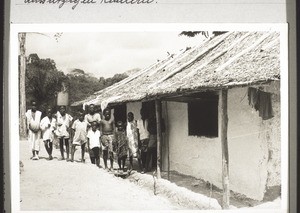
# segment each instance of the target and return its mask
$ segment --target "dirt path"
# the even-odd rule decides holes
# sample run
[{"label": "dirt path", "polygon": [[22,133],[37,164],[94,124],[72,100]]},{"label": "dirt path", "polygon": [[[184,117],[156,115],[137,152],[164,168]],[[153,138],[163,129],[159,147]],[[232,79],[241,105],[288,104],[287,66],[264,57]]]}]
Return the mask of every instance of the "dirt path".
[{"label": "dirt path", "polygon": [[[54,160],[50,161],[46,160],[47,155],[44,147],[41,147],[40,155],[41,159],[36,161],[30,160],[30,152],[27,145],[27,141],[20,141],[20,159],[24,165],[20,178],[21,183],[20,187],[21,193],[21,210],[168,210],[181,209],[180,207],[166,199],[159,196],[154,196],[152,192],[142,188],[126,180],[117,177],[91,164],[86,154],[86,164],[74,162],[58,161],[59,153],[58,149],[53,150]],[[77,151],[75,159],[79,159],[80,151]]]}]

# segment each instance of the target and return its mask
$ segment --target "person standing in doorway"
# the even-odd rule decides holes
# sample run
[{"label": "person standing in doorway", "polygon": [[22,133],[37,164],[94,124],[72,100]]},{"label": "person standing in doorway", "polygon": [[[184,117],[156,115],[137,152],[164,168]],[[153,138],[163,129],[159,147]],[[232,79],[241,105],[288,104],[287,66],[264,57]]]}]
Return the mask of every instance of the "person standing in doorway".
[{"label": "person standing in doorway", "polygon": [[[148,129],[149,133],[149,142],[147,152],[146,163],[146,167],[147,171],[149,171],[153,169],[153,168],[156,169],[157,161],[157,130],[156,117],[154,113],[149,117]],[[150,159],[151,161],[151,168],[150,165]]]},{"label": "person standing in doorway", "polygon": [[140,111],[141,117],[140,121],[139,119],[137,125],[139,136],[138,145],[140,153],[140,157],[141,173],[145,173],[146,171],[146,160],[148,145],[149,141],[149,137],[150,135],[148,131],[148,121],[147,114],[145,110],[146,109],[142,107]]},{"label": "person standing in doorway", "polygon": [[44,142],[45,148],[49,156],[48,160],[52,160],[53,159],[52,155],[53,145],[54,134],[53,133],[55,129],[56,124],[56,120],[52,115],[52,109],[50,108],[48,108],[46,112],[46,116],[41,120],[40,128],[41,128],[43,135],[42,137]]},{"label": "person standing in doorway", "polygon": [[130,170],[134,169],[133,168],[133,158],[138,157],[136,158],[140,159],[140,157],[138,154],[138,135],[137,122],[138,121],[134,120],[134,114],[131,112],[130,111],[127,115],[127,120],[126,133],[128,138],[129,158],[130,166]]},{"label": "person standing in doorway", "polygon": [[37,110],[37,105],[35,101],[32,101],[31,104],[31,109],[28,110],[25,115],[26,116],[26,120],[28,135],[28,140],[30,144],[30,148],[32,152],[32,156],[31,159],[33,160],[37,160],[39,159],[39,155],[41,138],[41,134],[40,127],[41,117],[42,113],[41,112]]},{"label": "person standing in doorway", "polygon": [[56,116],[57,118],[57,127],[55,132],[59,141],[60,150],[61,154],[61,158],[58,160],[65,160],[64,153],[64,144],[66,148],[67,158],[66,160],[69,161],[69,151],[70,153],[69,146],[70,148],[69,141],[70,133],[69,133],[72,120],[73,120],[73,117],[67,113],[66,112],[66,107],[64,106],[60,106],[59,111],[58,111]]}]

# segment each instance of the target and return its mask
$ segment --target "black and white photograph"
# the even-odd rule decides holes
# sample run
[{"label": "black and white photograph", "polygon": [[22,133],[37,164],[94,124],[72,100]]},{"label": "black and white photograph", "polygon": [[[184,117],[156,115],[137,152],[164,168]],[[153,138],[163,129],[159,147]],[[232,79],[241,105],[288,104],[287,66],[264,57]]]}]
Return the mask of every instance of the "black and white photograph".
[{"label": "black and white photograph", "polygon": [[174,26],[170,24],[148,25],[124,26],[78,25],[66,27],[62,26],[28,25],[14,26],[12,32],[11,87],[12,111],[10,115],[14,121],[11,125],[16,130],[13,134],[11,159],[12,163],[12,189],[14,208],[19,211],[132,211],[222,210],[264,212],[282,212],[287,209],[288,165],[288,80],[287,57],[287,26],[283,24],[267,24],[263,25],[247,24],[234,25],[210,24]]}]

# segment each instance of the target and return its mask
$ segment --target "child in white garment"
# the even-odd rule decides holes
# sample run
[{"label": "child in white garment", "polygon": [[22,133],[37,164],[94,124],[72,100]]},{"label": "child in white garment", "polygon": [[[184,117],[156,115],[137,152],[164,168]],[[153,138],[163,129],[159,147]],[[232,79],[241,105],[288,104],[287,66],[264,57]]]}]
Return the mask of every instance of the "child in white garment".
[{"label": "child in white garment", "polygon": [[54,134],[53,132],[55,129],[56,124],[56,120],[53,116],[52,118],[52,109],[50,108],[48,108],[46,112],[48,114],[41,120],[40,127],[41,131],[42,129],[42,137],[45,147],[46,150],[48,154],[49,155],[48,160],[52,160],[53,159],[52,155],[53,145]]},{"label": "child in white garment", "polygon": [[85,152],[85,148],[87,140],[87,132],[88,124],[84,119],[84,114],[81,112],[79,112],[79,118],[76,120],[74,122],[72,126],[72,130],[75,131],[72,147],[71,154],[71,162],[75,161],[74,160],[74,155],[76,146],[81,146],[81,162],[85,163],[85,157],[84,159]]}]

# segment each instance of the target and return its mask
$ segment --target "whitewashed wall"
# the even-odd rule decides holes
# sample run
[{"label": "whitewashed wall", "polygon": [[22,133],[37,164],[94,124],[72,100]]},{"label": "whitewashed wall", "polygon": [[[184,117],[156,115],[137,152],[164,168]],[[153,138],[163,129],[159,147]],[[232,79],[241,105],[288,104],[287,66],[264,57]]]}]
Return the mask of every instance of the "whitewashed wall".
[{"label": "whitewashed wall", "polygon": [[[279,100],[277,94],[273,100],[274,113],[276,113],[274,118],[264,121],[258,116],[258,112],[248,105],[247,88],[239,88],[228,90],[228,135],[229,157],[230,189],[234,191],[245,195],[251,198],[259,200],[263,199],[266,186],[280,185],[280,117]],[[220,137],[211,139],[211,138],[188,136],[188,111],[186,103],[172,102],[167,102],[169,138],[170,148],[170,169],[208,181],[221,188],[222,188],[221,149]],[[269,153],[273,154],[269,160]]]},{"label": "whitewashed wall", "polygon": [[133,102],[131,103],[127,103],[126,108],[127,106],[127,113],[130,112],[132,112],[134,115],[134,119],[137,120],[141,119],[140,110],[142,106],[142,103],[140,102]]}]

